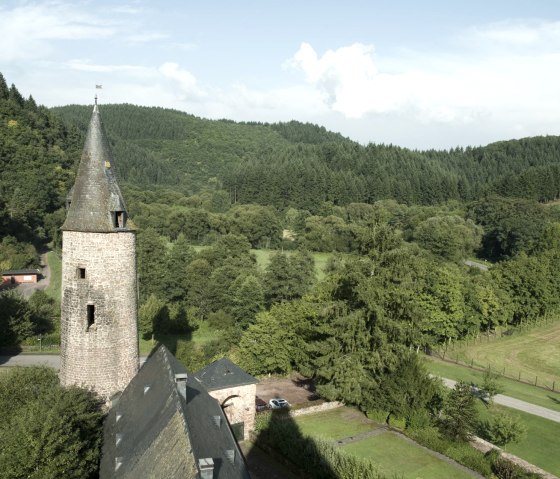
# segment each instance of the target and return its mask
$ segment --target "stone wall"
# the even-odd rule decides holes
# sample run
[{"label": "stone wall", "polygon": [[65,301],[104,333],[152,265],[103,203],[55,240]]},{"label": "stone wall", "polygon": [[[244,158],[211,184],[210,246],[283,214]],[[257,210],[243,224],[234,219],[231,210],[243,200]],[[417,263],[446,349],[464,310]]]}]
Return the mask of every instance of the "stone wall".
[{"label": "stone wall", "polygon": [[[104,398],[108,398],[117,392],[123,390],[138,370],[137,287],[135,233],[130,231],[110,233],[63,231],[61,330],[61,368],[60,377],[63,385],[74,384],[92,388]],[[94,323],[88,326],[88,305],[93,307]]]},{"label": "stone wall", "polygon": [[251,431],[254,431],[255,414],[256,383],[251,385],[237,386],[231,388],[209,391],[209,394],[213,397],[223,406],[223,410],[230,424],[234,424],[244,422],[244,437],[248,438]]},{"label": "stone wall", "polygon": [[483,439],[475,436],[471,441],[471,445],[482,452],[486,453],[491,450],[494,449],[498,451],[501,457],[518,466],[530,473],[538,474],[544,479],[558,479],[558,477],[512,454],[503,451],[502,449]]},{"label": "stone wall", "polygon": [[289,414],[292,417],[296,417],[302,415],[311,414],[329,410],[337,408],[344,406],[344,403],[337,401],[333,401],[331,402],[325,402],[319,405],[299,409],[291,410]]}]

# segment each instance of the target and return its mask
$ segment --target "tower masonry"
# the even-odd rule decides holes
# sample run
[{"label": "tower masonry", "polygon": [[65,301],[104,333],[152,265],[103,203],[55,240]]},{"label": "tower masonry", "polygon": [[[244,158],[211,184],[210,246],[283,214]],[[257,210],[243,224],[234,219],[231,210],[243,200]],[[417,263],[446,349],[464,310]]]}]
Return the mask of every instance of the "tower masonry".
[{"label": "tower masonry", "polygon": [[63,385],[77,385],[91,388],[106,399],[123,390],[137,373],[138,364],[136,238],[134,229],[129,227],[126,208],[116,179],[112,154],[96,101],[88,130],[76,180],[67,204],[67,217],[63,225],[61,335],[61,366],[60,377]]}]

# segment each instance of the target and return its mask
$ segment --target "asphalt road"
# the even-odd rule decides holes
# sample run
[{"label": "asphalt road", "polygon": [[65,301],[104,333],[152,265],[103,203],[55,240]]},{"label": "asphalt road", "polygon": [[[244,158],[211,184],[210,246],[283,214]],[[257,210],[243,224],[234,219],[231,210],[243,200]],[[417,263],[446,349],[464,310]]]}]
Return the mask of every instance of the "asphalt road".
[{"label": "asphalt road", "polygon": [[[560,423],[560,412],[536,405],[514,398],[500,394],[494,396],[494,402],[498,404],[532,414],[552,421]],[[441,378],[446,386],[453,389],[457,381],[445,378]]]},{"label": "asphalt road", "polygon": [[[12,356],[0,356],[0,367],[22,366],[45,365],[56,369],[60,369],[60,356],[56,354],[19,354]],[[146,360],[146,356],[140,356],[140,366],[142,366]]]},{"label": "asphalt road", "polygon": [[60,368],[60,355],[34,354],[19,354],[14,356],[0,356],[0,367],[21,366],[25,366],[44,365],[52,367],[56,369]]}]

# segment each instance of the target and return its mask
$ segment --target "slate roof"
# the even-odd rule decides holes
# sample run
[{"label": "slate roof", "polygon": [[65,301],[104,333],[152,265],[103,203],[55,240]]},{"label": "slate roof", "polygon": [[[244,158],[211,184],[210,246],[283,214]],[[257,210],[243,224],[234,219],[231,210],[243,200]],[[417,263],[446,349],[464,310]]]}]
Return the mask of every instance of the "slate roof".
[{"label": "slate roof", "polygon": [[204,385],[208,391],[210,391],[232,387],[258,383],[257,379],[247,373],[227,358],[223,358],[215,361],[199,371],[195,375]]},{"label": "slate roof", "polygon": [[104,129],[97,103],[94,107],[87,134],[76,179],[71,194],[71,200],[62,230],[71,231],[94,232],[109,232],[126,230],[126,228],[115,228],[112,212],[119,211],[126,212],[126,207],[116,180],[114,161],[108,139]]},{"label": "slate roof", "polygon": [[[104,439],[99,479],[135,479],[152,478],[156,479],[199,478],[198,460],[212,458],[214,465],[213,479],[251,479],[243,459],[221,408],[217,401],[209,395],[203,385],[180,364],[163,344],[146,362],[121,395],[117,403],[112,406],[104,424]],[[186,375],[185,399],[180,392],[181,386],[176,383],[177,375]]]},{"label": "slate roof", "polygon": [[4,275],[40,275],[41,273],[42,272],[38,269],[23,269],[19,270],[7,270],[2,272],[1,274]]}]

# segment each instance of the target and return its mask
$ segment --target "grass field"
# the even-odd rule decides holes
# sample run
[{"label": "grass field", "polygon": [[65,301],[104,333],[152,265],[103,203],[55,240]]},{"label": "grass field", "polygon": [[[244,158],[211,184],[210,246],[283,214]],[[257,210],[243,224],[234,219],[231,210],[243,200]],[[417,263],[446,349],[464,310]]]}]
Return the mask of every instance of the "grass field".
[{"label": "grass field", "polygon": [[[511,444],[506,446],[507,451],[555,475],[560,475],[560,454],[557,453],[560,449],[560,439],[559,434],[560,428],[560,424],[523,412],[500,406],[495,405],[492,407],[507,411],[510,415],[518,416],[527,427],[527,435],[525,439],[517,444]],[[492,411],[480,402],[479,409],[481,419],[487,419],[490,415]]]},{"label": "grass field", "polygon": [[48,288],[45,289],[45,293],[59,303],[61,299],[61,260],[54,251],[50,251],[47,255],[47,260],[49,265],[50,271],[50,282]]},{"label": "grass field", "polygon": [[[533,386],[505,378],[500,378],[499,381],[503,389],[502,394],[554,410],[560,411],[560,393],[555,393]],[[465,381],[469,383],[482,384],[483,374],[482,372],[462,366],[444,362],[431,358],[427,358],[426,364],[429,371],[435,375],[459,381]]]},{"label": "grass field", "polygon": [[354,410],[346,407],[341,407],[329,411],[296,417],[295,421],[304,435],[316,436],[321,437],[326,439],[337,440],[348,437],[371,430],[378,429],[381,425],[360,420],[361,415]]},{"label": "grass field", "polygon": [[344,450],[355,455],[368,458],[379,464],[382,471],[389,477],[393,475],[407,479],[463,479],[476,477],[474,473],[470,473],[438,458],[428,452],[422,447],[408,441],[397,434],[388,431],[379,435],[343,446]]},{"label": "grass field", "polygon": [[[475,474],[470,474],[459,468],[440,459],[414,443],[396,434],[388,432],[381,432],[378,436],[370,437],[341,447],[349,453],[372,460],[378,464],[387,477],[395,477],[407,479],[446,479],[451,478],[463,479],[472,478]],[[365,432],[379,429],[382,425],[365,420],[363,415],[354,409],[343,407],[328,411],[294,418],[302,434],[329,439],[335,441]]]},{"label": "grass field", "polygon": [[207,322],[201,322],[198,328],[190,334],[176,335],[164,335],[153,341],[151,339],[147,340],[140,338],[140,354],[145,355],[150,353],[150,351],[160,343],[165,344],[171,351],[175,351],[177,343],[183,341],[191,341],[197,344],[201,345],[210,341],[218,338],[218,333],[210,328]]},{"label": "grass field", "polygon": [[[315,262],[315,271],[318,282],[324,278],[326,266],[329,259],[332,255],[332,253],[312,252]],[[263,271],[264,271],[270,261],[271,256],[280,250],[262,249],[253,249],[251,251],[256,257],[258,267]],[[192,245],[193,249],[198,252],[210,247],[208,246]],[[287,255],[293,254],[293,251],[285,251]]]},{"label": "grass field", "polygon": [[[329,259],[332,255],[332,253],[327,253],[314,252],[312,255],[314,259],[315,263],[315,272],[317,280],[319,281],[323,279],[325,275],[325,271],[327,263]],[[255,254],[259,268],[264,271],[270,261],[270,257],[274,254],[278,252],[278,250],[260,249],[258,250],[252,250],[252,253]],[[289,255],[293,253],[292,251],[286,251],[286,254]]]},{"label": "grass field", "polygon": [[560,390],[560,319],[553,323],[545,324],[523,332],[493,340],[459,346],[449,352],[452,357],[468,363],[473,362],[483,367],[490,365],[493,369],[506,372],[507,376],[518,377],[521,373],[521,378],[528,381],[534,381],[538,377],[538,383],[547,385],[551,387],[554,381]]}]

